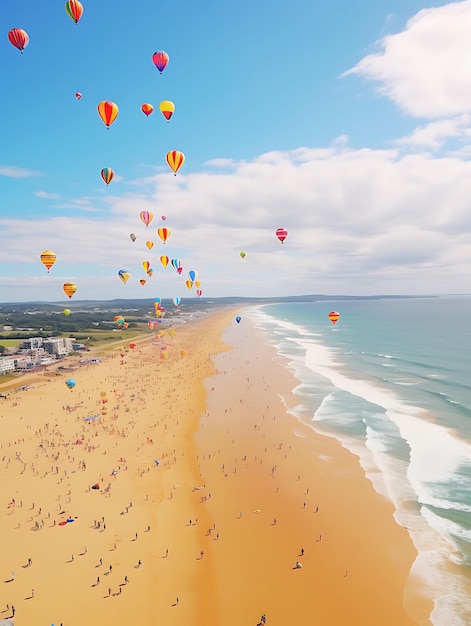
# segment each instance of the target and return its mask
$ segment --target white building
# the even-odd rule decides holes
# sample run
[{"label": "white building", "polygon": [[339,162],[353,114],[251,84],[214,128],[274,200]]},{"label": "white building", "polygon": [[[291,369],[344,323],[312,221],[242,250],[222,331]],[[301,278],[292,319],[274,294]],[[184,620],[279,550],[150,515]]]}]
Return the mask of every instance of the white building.
[{"label": "white building", "polygon": [[73,345],[74,339],[67,337],[61,338],[55,337],[43,341],[42,346],[49,354],[53,354],[57,356],[64,356],[70,354],[73,350]]},{"label": "white building", "polygon": [[0,358],[0,375],[6,373],[6,372],[15,370],[15,359],[6,357],[2,357],[4,358]]}]

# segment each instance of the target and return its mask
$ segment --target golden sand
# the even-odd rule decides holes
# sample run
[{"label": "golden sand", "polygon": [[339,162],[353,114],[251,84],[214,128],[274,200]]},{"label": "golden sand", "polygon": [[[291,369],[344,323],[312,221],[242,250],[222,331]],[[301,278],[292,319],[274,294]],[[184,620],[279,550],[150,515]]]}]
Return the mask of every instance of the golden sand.
[{"label": "golden sand", "polygon": [[[332,439],[321,436],[286,412],[281,396],[288,398],[296,382],[245,318],[236,326],[233,311],[224,311],[194,321],[160,337],[136,342],[136,347],[59,377],[48,375],[35,378],[29,390],[12,393],[6,400],[0,399],[0,530],[2,541],[0,564],[0,619],[10,617],[15,606],[15,623],[31,626],[135,625],[144,626],[255,626],[265,613],[267,625],[318,624],[325,626],[402,626],[427,623],[432,604],[409,585],[409,571],[416,554],[406,530],[395,524],[392,504],[374,492],[356,458]],[[69,391],[64,382],[72,374],[77,386]],[[225,330],[233,349],[227,349],[221,338]]]}]

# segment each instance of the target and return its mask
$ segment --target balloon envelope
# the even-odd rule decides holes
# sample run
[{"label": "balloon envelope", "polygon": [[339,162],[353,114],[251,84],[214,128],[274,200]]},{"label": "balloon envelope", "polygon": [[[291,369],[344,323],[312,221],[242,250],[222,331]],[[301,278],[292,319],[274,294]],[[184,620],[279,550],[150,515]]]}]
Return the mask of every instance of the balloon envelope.
[{"label": "balloon envelope", "polygon": [[275,233],[277,237],[283,245],[283,243],[284,241],[288,235],[288,231],[284,228],[278,228]]},{"label": "balloon envelope", "polygon": [[167,153],[166,159],[169,166],[171,168],[175,175],[181,167],[185,161],[185,156],[182,152],[174,150]]},{"label": "balloon envelope", "polygon": [[56,260],[56,254],[50,250],[46,250],[41,253],[40,258],[41,261],[46,268],[49,274],[51,267],[55,264]]},{"label": "balloon envelope", "polygon": [[181,297],[175,297],[174,296],[173,301],[174,304],[177,308],[181,302]]},{"label": "balloon envelope", "polygon": [[29,37],[26,31],[20,28],[12,28],[8,34],[8,38],[11,44],[22,52],[29,42]]},{"label": "balloon envelope", "polygon": [[159,107],[161,112],[167,121],[169,121],[173,114],[175,110],[175,106],[173,102],[168,100],[165,100],[160,103]]},{"label": "balloon envelope", "polygon": [[328,316],[331,322],[334,324],[339,320],[340,316],[341,315],[337,312],[335,311],[331,311]]},{"label": "balloon envelope", "polygon": [[97,106],[99,116],[108,128],[115,120],[118,114],[119,110],[118,106],[114,102],[108,101],[101,101]]},{"label": "balloon envelope", "polygon": [[70,378],[66,380],[66,386],[70,389],[74,388],[76,386],[76,382],[74,379]]},{"label": "balloon envelope", "polygon": [[70,309],[64,309],[63,313],[65,316],[69,316],[71,313]]},{"label": "balloon envelope", "polygon": [[160,238],[163,242],[165,244],[167,240],[170,235],[170,229],[169,229],[165,227],[160,227],[157,232]]},{"label": "balloon envelope", "polygon": [[149,225],[153,218],[153,214],[151,212],[147,211],[141,211],[140,214],[140,218],[142,222],[146,225],[146,228]]},{"label": "balloon envelope", "polygon": [[127,282],[130,276],[130,274],[128,270],[124,269],[120,269],[118,272],[118,275],[122,282],[125,283]]},{"label": "balloon envelope", "polygon": [[241,319],[241,318],[242,317],[238,316],[235,318],[237,323],[240,323]]},{"label": "balloon envelope", "polygon": [[153,248],[154,244],[152,241],[146,241],[146,245],[150,251]]},{"label": "balloon envelope", "polygon": [[154,64],[161,74],[169,62],[169,56],[166,52],[162,51],[155,51],[152,57],[152,60]]},{"label": "balloon envelope", "polygon": [[142,112],[148,117],[154,110],[154,107],[149,103],[144,103],[141,107]]},{"label": "balloon envelope", "polygon": [[133,233],[130,234],[130,239],[134,242],[136,239],[137,238],[135,234]]},{"label": "balloon envelope", "polygon": [[77,289],[77,287],[74,283],[70,282],[65,282],[63,285],[63,289],[66,295],[70,298],[73,296]]},{"label": "balloon envelope", "polygon": [[76,99],[80,100],[82,97],[82,93],[78,92],[76,92],[75,95]]},{"label": "balloon envelope", "polygon": [[103,180],[106,183],[107,187],[114,177],[114,172],[111,168],[107,167],[101,170],[101,176]]},{"label": "balloon envelope", "polygon": [[240,256],[243,260],[246,256],[246,252],[245,251],[241,251],[240,254]]},{"label": "balloon envelope", "polygon": [[65,9],[68,16],[77,24],[82,16],[83,12],[83,6],[79,0],[69,0],[65,5]]}]

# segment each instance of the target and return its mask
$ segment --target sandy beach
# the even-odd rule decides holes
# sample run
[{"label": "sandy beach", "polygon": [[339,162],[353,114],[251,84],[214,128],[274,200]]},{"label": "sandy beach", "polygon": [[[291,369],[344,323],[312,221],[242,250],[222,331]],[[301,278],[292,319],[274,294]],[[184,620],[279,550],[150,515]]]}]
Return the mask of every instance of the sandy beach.
[{"label": "sandy beach", "polygon": [[[236,325],[234,310],[226,310],[150,336],[95,363],[58,376],[44,375],[33,378],[27,391],[11,392],[7,399],[0,399],[0,531],[2,539],[0,619],[14,616],[15,623],[39,626],[128,625],[257,626],[265,614],[268,626],[299,624],[386,626],[428,625],[432,603],[408,574],[417,553],[406,530],[395,523],[393,505],[376,493],[355,458],[333,439],[318,435],[287,412],[284,402],[297,383],[274,352],[245,318]],[[64,381],[72,375],[77,385],[69,390]]]}]

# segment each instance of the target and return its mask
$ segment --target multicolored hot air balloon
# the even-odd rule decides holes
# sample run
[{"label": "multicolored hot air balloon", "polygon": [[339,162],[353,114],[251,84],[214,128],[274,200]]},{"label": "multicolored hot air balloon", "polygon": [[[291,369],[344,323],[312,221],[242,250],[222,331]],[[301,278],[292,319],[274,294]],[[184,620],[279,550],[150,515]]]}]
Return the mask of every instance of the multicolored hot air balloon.
[{"label": "multicolored hot air balloon", "polygon": [[63,285],[63,289],[66,295],[70,298],[74,295],[77,289],[77,286],[72,282],[65,282]]},{"label": "multicolored hot air balloon", "polygon": [[75,95],[76,99],[79,100],[82,98],[82,93],[78,92],[76,92]]},{"label": "multicolored hot air balloon", "polygon": [[120,269],[118,272],[118,276],[121,280],[124,284],[125,283],[129,280],[130,274],[128,270],[124,269]]},{"label": "multicolored hot air balloon", "polygon": [[160,238],[163,242],[165,244],[167,240],[170,235],[170,229],[169,229],[165,227],[160,227],[157,232]]},{"label": "multicolored hot air balloon", "polygon": [[166,52],[162,51],[157,51],[152,55],[152,60],[154,64],[161,74],[167,65],[169,61],[169,56]]},{"label": "multicolored hot air balloon", "polygon": [[65,5],[65,10],[68,16],[77,24],[83,14],[83,5],[77,0],[68,0]]},{"label": "multicolored hot air balloon", "polygon": [[160,103],[159,107],[161,112],[167,121],[168,122],[172,116],[175,110],[175,105],[172,101],[166,100],[165,100],[161,102]]},{"label": "multicolored hot air balloon", "polygon": [[40,259],[41,261],[46,268],[48,272],[48,274],[51,268],[55,263],[57,258],[55,253],[49,250],[48,250],[41,252]]},{"label": "multicolored hot air balloon", "polygon": [[176,308],[177,307],[180,305],[181,301],[181,297],[175,297],[173,298],[173,302]]},{"label": "multicolored hot air balloon", "polygon": [[201,289],[197,289],[196,292],[197,296],[200,297],[202,296],[202,291]]},{"label": "multicolored hot air balloon", "polygon": [[101,176],[103,180],[106,183],[107,187],[114,177],[114,172],[111,168],[107,167],[101,170]]},{"label": "multicolored hot air balloon", "polygon": [[175,176],[178,171],[185,162],[185,156],[182,152],[174,150],[167,153],[166,157],[168,165],[173,171]]},{"label": "multicolored hot air balloon", "polygon": [[280,242],[283,244],[284,241],[288,235],[288,231],[284,228],[278,228],[275,233]]},{"label": "multicolored hot air balloon", "polygon": [[18,49],[23,53],[23,51],[27,46],[29,42],[29,36],[26,31],[20,28],[12,28],[8,34],[8,38],[11,44]]},{"label": "multicolored hot air balloon", "polygon": [[140,217],[141,221],[145,224],[146,227],[148,227],[153,218],[153,214],[151,212],[147,211],[141,211],[140,213]]},{"label": "multicolored hot air balloon", "polygon": [[119,108],[114,102],[108,101],[101,101],[98,105],[97,109],[98,113],[105,125],[109,128],[110,126],[115,120],[119,112]]},{"label": "multicolored hot air balloon", "polygon": [[160,257],[160,261],[163,267],[166,268],[169,262],[169,257],[165,255],[163,255]]},{"label": "multicolored hot air balloon", "polygon": [[148,103],[144,103],[141,107],[142,112],[148,117],[154,111],[154,107],[152,105]]},{"label": "multicolored hot air balloon", "polygon": [[143,261],[142,264],[143,267],[145,272],[147,273],[149,270],[151,266],[150,262],[148,261]]},{"label": "multicolored hot air balloon", "polygon": [[244,259],[245,259],[246,256],[246,252],[244,251],[240,251],[240,253],[239,253],[241,258]]},{"label": "multicolored hot air balloon", "polygon": [[336,324],[340,317],[340,313],[339,313],[335,311],[331,311],[328,316],[330,320],[333,324]]}]

